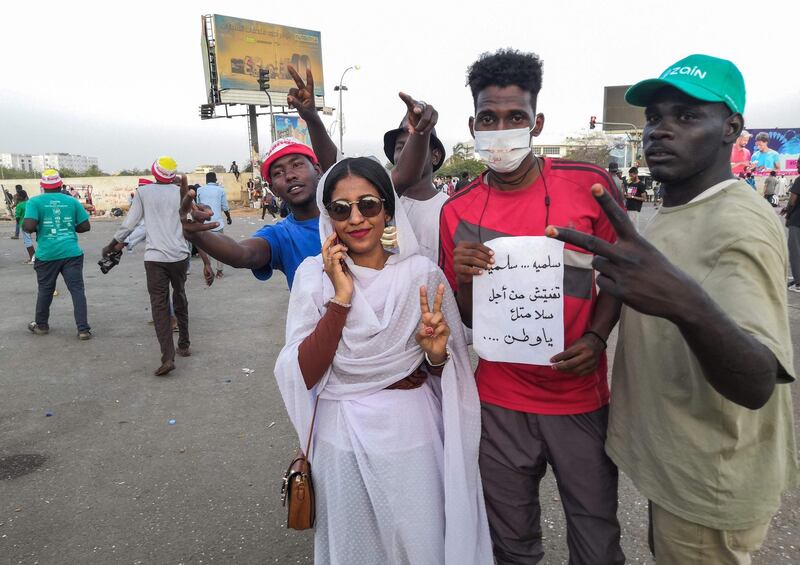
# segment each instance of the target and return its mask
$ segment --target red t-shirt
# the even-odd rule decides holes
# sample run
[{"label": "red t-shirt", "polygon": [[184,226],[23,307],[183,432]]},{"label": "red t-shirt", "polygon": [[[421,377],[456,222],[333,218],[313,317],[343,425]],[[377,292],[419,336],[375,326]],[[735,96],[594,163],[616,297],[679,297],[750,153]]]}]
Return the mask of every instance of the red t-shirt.
[{"label": "red t-shirt", "polygon": [[745,148],[741,147],[734,143],[732,147],[731,155],[732,173],[737,174],[744,172],[746,168],[750,163],[751,155],[750,151]]},{"label": "red t-shirt", "polygon": [[[547,223],[556,226],[571,227],[597,236],[609,242],[616,241],[615,231],[589,189],[594,183],[601,183],[618,202],[622,200],[616,185],[605,170],[593,165],[557,159],[546,159],[542,174],[532,185],[513,191],[499,191],[484,184],[482,175],[444,203],[440,218],[440,252],[439,263],[452,288],[456,291],[456,280],[453,264],[453,249],[459,241],[484,242],[500,236],[542,236]],[[541,366],[479,360],[476,378],[481,401],[521,412],[555,415],[577,414],[593,411],[608,403],[607,361],[604,353],[594,374],[582,376],[555,371],[548,366]],[[566,245],[564,259],[564,298],[565,348],[577,340],[590,328],[596,297],[593,270],[591,266],[592,254],[570,245]],[[545,182],[550,201],[549,216],[546,220]]]}]

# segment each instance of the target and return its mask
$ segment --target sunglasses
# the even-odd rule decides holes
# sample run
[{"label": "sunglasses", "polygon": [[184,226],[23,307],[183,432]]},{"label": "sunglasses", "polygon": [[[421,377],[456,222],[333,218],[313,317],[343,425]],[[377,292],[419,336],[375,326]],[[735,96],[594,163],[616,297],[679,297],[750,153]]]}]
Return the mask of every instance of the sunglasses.
[{"label": "sunglasses", "polygon": [[356,204],[360,213],[363,217],[373,217],[378,215],[383,208],[383,203],[385,199],[369,195],[365,195],[354,201],[350,201],[342,199],[333,201],[326,206],[329,216],[336,221],[343,221],[348,219],[351,214],[352,205]]}]

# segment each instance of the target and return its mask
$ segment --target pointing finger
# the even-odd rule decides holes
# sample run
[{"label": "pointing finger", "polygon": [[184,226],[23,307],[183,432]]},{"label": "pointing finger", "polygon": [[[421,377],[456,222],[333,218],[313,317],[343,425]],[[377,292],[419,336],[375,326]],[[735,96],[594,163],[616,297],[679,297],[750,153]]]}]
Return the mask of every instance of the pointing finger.
[{"label": "pointing finger", "polygon": [[599,184],[594,184],[591,188],[593,195],[603,210],[619,237],[623,239],[634,239],[637,235],[635,228],[625,212],[621,207],[603,187]]},{"label": "pointing finger", "polygon": [[417,106],[417,102],[409,95],[403,92],[399,92],[399,96],[406,105],[409,112],[413,112],[416,106]]}]

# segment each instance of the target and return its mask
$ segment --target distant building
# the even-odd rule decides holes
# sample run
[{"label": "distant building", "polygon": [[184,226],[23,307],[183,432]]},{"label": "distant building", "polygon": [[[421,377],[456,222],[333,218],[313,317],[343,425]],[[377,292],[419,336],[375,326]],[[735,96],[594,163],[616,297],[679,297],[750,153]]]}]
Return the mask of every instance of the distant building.
[{"label": "distant building", "polygon": [[221,173],[226,173],[227,171],[225,167],[220,165],[200,165],[193,171],[195,175],[196,174],[205,174],[210,172]]},{"label": "distant building", "polygon": [[32,155],[28,154],[4,153],[0,153],[0,166],[4,168],[9,168],[31,172],[33,172]]},{"label": "distant building", "polygon": [[80,155],[75,155],[67,153],[48,153],[44,154],[36,155],[31,156],[32,170],[38,172],[50,168],[59,169],[68,169],[80,173],[86,172],[90,167],[99,167],[97,158]]}]

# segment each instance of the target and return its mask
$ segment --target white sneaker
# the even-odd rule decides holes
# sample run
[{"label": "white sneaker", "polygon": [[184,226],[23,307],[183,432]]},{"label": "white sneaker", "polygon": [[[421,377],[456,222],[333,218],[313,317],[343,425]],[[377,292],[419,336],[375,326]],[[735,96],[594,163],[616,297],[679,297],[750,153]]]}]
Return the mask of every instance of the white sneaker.
[{"label": "white sneaker", "polygon": [[800,293],[800,286],[796,285],[795,285],[788,287],[788,290],[792,292],[795,292]]}]

